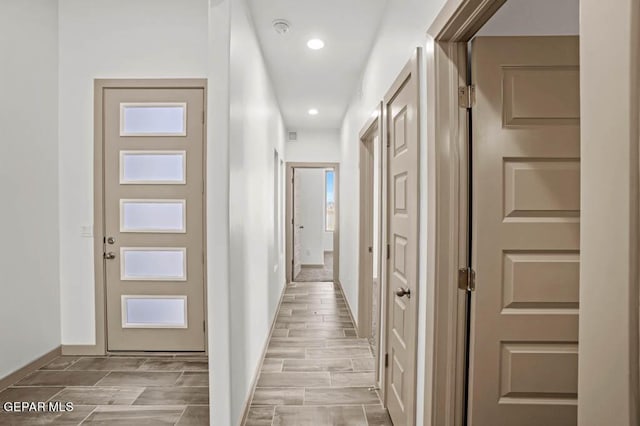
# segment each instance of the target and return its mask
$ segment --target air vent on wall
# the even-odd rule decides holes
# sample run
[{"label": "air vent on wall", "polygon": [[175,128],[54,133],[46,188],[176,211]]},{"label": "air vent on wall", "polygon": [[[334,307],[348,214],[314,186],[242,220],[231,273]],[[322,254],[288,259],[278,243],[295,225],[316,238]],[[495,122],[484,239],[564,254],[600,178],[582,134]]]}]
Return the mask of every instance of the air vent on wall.
[{"label": "air vent on wall", "polygon": [[297,132],[288,132],[288,140],[291,141],[296,141],[297,139]]}]

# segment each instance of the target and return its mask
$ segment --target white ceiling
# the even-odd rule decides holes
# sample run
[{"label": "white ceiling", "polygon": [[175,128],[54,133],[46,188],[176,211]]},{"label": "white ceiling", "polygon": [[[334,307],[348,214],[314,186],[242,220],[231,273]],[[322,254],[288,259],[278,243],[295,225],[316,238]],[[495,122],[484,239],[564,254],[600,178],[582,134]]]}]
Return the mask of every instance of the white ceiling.
[{"label": "white ceiling", "polygon": [[[282,111],[286,125],[290,130],[328,128],[335,129],[339,128],[348,103],[355,92],[359,78],[369,55],[387,0],[249,0],[257,33]],[[286,19],[292,26],[286,35],[277,34],[271,25],[275,19]],[[319,38],[325,41],[325,48],[315,51],[308,49],[305,43],[312,38]],[[317,108],[320,113],[312,117],[306,112],[311,108]]]}]

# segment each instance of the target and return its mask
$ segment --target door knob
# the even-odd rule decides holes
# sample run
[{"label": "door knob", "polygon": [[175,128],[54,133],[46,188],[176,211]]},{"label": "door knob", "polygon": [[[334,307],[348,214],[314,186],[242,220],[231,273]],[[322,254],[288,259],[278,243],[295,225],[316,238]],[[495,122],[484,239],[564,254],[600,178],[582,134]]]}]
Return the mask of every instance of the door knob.
[{"label": "door knob", "polygon": [[113,245],[115,242],[115,238],[113,237],[108,237],[106,240],[107,243]]},{"label": "door knob", "polygon": [[116,254],[113,252],[107,252],[109,253],[104,253],[103,257],[105,258],[103,259],[111,260],[116,258]]},{"label": "door knob", "polygon": [[409,288],[406,288],[400,287],[395,290],[395,295],[399,297],[407,296],[407,298],[410,298],[411,293]]}]

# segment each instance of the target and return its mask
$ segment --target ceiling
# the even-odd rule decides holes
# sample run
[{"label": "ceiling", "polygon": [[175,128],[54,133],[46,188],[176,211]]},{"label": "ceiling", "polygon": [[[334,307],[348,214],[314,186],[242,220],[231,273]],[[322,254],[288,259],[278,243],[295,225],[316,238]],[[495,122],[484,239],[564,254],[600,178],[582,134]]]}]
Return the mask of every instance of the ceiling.
[{"label": "ceiling", "polygon": [[[249,0],[256,30],[275,89],[286,125],[290,130],[313,129],[340,129],[343,116],[354,93],[375,37],[387,0],[323,0],[319,1],[299,0]],[[286,19],[290,24],[290,31],[284,35],[278,34],[271,23],[277,19]],[[311,50],[305,45],[310,38],[321,38],[325,43],[325,48],[318,50]],[[307,111],[316,107],[320,113],[311,117]]]}]

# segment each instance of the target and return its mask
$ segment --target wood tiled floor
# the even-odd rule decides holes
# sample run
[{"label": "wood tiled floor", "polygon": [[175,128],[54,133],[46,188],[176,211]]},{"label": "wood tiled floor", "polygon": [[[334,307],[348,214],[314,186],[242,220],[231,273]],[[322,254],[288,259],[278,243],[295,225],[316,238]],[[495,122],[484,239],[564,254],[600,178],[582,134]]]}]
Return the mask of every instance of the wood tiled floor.
[{"label": "wood tiled floor", "polygon": [[324,266],[309,266],[303,265],[301,270],[295,278],[296,282],[333,282],[333,252],[324,252]]},{"label": "wood tiled floor", "polygon": [[372,389],[375,381],[374,360],[368,341],[357,337],[343,297],[337,286],[329,282],[298,282],[287,286],[257,383],[245,426],[271,425],[286,426],[387,426],[392,425],[387,413],[382,407],[377,390]]},{"label": "wood tiled floor", "polygon": [[0,407],[6,402],[13,401],[72,402],[75,410],[65,413],[7,413],[0,409],[0,425],[86,425],[93,424],[116,425],[209,425],[208,388],[208,362],[206,356],[184,355],[152,356],[60,357],[0,393]]}]

